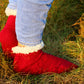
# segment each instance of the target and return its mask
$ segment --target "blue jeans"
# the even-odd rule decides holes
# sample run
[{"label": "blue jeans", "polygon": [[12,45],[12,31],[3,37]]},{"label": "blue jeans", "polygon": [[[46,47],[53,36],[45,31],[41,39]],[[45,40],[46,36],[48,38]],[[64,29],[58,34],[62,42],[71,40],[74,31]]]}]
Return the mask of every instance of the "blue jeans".
[{"label": "blue jeans", "polygon": [[[18,0],[17,1],[17,4],[16,2],[16,1],[16,0],[14,0],[15,1],[15,2],[12,2],[14,1],[12,0],[10,0],[9,5],[7,6],[13,9],[17,8],[16,23],[16,33],[18,42],[24,45],[30,46],[34,46],[40,44],[42,41],[43,31],[45,27],[47,15],[50,8],[51,8],[51,4],[53,0]],[[14,5],[12,3],[12,5],[10,4],[11,2],[15,3],[14,4]],[[15,7],[11,7],[13,6],[14,6]],[[15,4],[16,3],[16,6],[15,5]]]},{"label": "blue jeans", "polygon": [[17,0],[9,0],[8,8],[15,9],[17,9]]}]

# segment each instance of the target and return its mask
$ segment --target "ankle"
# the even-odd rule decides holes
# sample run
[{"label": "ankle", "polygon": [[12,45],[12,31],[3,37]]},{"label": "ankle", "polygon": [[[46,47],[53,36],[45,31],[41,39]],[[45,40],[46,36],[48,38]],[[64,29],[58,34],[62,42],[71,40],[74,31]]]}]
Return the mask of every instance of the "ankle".
[{"label": "ankle", "polygon": [[25,45],[22,45],[22,44],[18,42],[18,46],[21,47],[25,47]]}]

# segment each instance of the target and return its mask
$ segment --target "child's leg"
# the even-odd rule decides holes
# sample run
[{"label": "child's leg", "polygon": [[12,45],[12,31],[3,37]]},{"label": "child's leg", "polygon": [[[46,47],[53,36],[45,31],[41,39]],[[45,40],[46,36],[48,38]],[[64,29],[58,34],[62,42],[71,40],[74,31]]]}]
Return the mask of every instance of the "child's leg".
[{"label": "child's leg", "polygon": [[[44,45],[42,39],[43,31],[45,27],[46,22],[47,14],[51,6],[51,3],[45,4],[47,3],[43,4],[35,3],[27,0],[27,1],[22,0],[18,0],[17,3],[17,8],[18,12],[17,10],[16,23],[16,33],[19,44],[25,45],[26,46],[30,46],[34,47],[35,51],[36,49],[38,50],[37,51],[43,47]],[[37,49],[37,47],[39,44],[39,48]]]},{"label": "child's leg", "polygon": [[[17,41],[15,31],[15,24],[16,12],[17,8],[16,10],[17,6],[16,8],[17,5],[16,0],[9,0],[9,3],[5,11],[6,15],[9,16],[5,26],[0,32],[0,42],[2,46],[3,51],[6,53],[11,52],[11,48],[17,45]],[[11,58],[11,55],[7,55],[10,56]],[[13,56],[12,55],[12,57],[13,57]]]},{"label": "child's leg", "polygon": [[17,4],[17,8],[16,25],[16,32],[18,43],[19,43],[25,47],[17,46],[12,48],[14,55],[15,59],[14,57],[14,69],[16,72],[20,72],[34,74],[41,74],[46,72],[50,72],[61,73],[77,67],[77,66],[70,62],[65,60],[48,54],[41,51],[41,49],[42,49],[44,45],[42,39],[43,31],[45,27],[46,22],[47,14],[51,6],[51,2],[49,3],[47,2],[52,0],[50,0],[18,0]]},{"label": "child's leg", "polygon": [[[20,43],[24,45],[30,46],[34,46],[40,44],[42,41],[42,37],[43,31],[45,27],[47,14],[51,6],[50,2],[49,4],[44,3],[46,4],[42,4],[34,3],[32,2],[27,0],[27,1],[22,0],[18,0],[18,4],[17,8],[18,12],[17,10],[16,23],[16,32],[17,38],[19,42]],[[22,4],[23,3],[25,4]]]}]

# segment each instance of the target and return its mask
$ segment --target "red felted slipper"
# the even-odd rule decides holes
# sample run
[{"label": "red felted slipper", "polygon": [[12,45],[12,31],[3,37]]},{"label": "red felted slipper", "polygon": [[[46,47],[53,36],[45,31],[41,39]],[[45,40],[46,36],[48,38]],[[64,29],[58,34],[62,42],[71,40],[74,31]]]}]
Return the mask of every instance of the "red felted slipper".
[{"label": "red felted slipper", "polygon": [[6,53],[10,53],[11,52],[11,48],[17,45],[18,42],[16,38],[15,29],[15,19],[16,17],[12,15],[10,16],[9,16],[5,26],[1,32],[0,33],[0,42],[2,46],[2,50]]},{"label": "red felted slipper", "polygon": [[78,67],[78,66],[68,61],[61,58],[55,57],[57,56],[50,55],[46,53],[42,52],[44,51],[39,50],[39,51],[27,54],[22,54],[18,53],[20,54],[15,54],[14,63],[13,62],[15,72],[23,73],[30,74],[40,74],[48,72],[54,73],[58,73],[67,72],[73,69]]},{"label": "red felted slipper", "polygon": [[[70,71],[70,70],[78,67],[78,66],[72,63],[61,58],[56,57],[52,55],[50,55],[41,51],[40,49],[39,51],[27,54],[23,54],[21,53],[12,55],[8,55],[13,58],[14,56],[14,61],[13,66],[14,64],[14,70],[17,72],[24,73],[29,74],[27,73],[32,74],[40,74],[48,72],[60,73]],[[2,31],[0,33],[0,43],[1,41],[3,51],[9,53],[13,51],[11,49],[15,46],[17,46],[18,42],[16,38],[15,29],[15,16],[9,16],[6,24]]]}]

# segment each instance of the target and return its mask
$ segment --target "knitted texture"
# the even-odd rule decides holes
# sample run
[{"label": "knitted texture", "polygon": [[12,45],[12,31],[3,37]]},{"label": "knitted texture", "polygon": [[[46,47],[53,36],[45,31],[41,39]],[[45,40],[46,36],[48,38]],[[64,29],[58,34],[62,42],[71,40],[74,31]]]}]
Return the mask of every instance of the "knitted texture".
[{"label": "knitted texture", "polygon": [[34,52],[29,54],[22,54],[18,53],[20,54],[15,54],[15,56],[13,57],[15,57],[13,65],[14,65],[14,68],[15,72],[23,73],[30,74],[40,74],[48,72],[54,73],[58,73],[67,72],[71,70],[72,69],[77,68],[77,65],[74,64],[68,61],[61,58],[55,57],[57,56],[50,55],[41,51],[40,49],[38,52]]},{"label": "knitted texture", "polygon": [[[6,53],[8,53],[12,52],[11,48],[12,50],[12,47],[16,46],[18,42],[16,38],[15,29],[15,16],[9,16],[5,26],[3,29],[0,33],[0,42],[2,46],[2,50]],[[11,57],[12,57],[12,56],[11,55]]]}]

